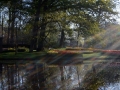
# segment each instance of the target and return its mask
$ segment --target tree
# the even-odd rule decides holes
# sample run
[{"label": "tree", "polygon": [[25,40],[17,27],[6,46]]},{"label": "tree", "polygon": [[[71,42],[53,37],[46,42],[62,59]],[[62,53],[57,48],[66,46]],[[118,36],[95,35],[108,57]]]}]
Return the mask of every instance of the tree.
[{"label": "tree", "polygon": [[[9,0],[5,1],[0,1],[1,7],[4,12],[4,8],[7,8],[7,10],[5,11],[10,12],[5,14],[9,16],[8,21],[8,40],[7,40],[9,43],[9,34],[11,37],[11,43],[14,42],[15,28],[15,24],[17,20],[18,20],[22,21],[18,23],[18,26],[22,26],[20,28],[21,35],[24,33],[25,38],[26,37],[24,32],[25,32],[26,31],[22,30],[22,27],[26,27],[28,24],[31,25],[31,29],[27,31],[32,34],[28,36],[32,38],[29,41],[31,45],[30,51],[33,51],[33,49],[43,50],[48,38],[46,35],[48,34],[48,31],[47,32],[48,27],[49,27],[50,23],[55,23],[51,26],[54,26],[56,31],[58,32],[62,32],[61,34],[60,45],[58,46],[63,46],[63,43],[65,40],[66,35],[70,32],[70,33],[74,32],[68,27],[72,24],[70,23],[75,24],[78,26],[75,29],[78,34],[77,38],[79,36],[87,37],[95,34],[100,31],[101,27],[101,25],[110,20],[112,15],[116,15],[117,14],[114,10],[116,1],[112,0],[68,0],[59,0],[61,1],[53,0],[42,0],[44,1],[38,0],[28,0],[22,1],[24,0],[17,1],[19,0],[14,1],[10,1]],[[18,4],[18,6],[14,6],[13,4]],[[22,38],[21,36],[22,41],[23,41],[23,36]],[[49,33],[50,36],[50,34],[53,35],[51,33]],[[53,29],[51,28],[49,28],[49,29]],[[52,30],[49,31],[51,32]],[[59,26],[58,24],[59,22]]]},{"label": "tree", "polygon": [[[52,0],[48,1],[49,0],[45,1],[46,0],[42,1],[39,0],[37,3],[37,5],[35,9],[36,9],[35,20],[34,19],[34,24],[32,32],[31,48],[30,51],[34,50],[33,49],[33,45],[34,47],[33,43],[37,42],[37,38],[33,38],[36,36],[37,36],[38,30],[37,26],[38,28],[38,23],[37,22],[39,21],[40,11],[43,16],[45,15],[45,11],[46,12],[48,12],[55,9],[59,9],[60,10],[64,8],[64,5],[61,5],[61,3],[65,4],[62,2],[66,2],[64,3],[69,2],[67,0],[63,1],[61,0],[61,1],[60,5],[58,2],[55,1],[57,0],[51,1]],[[40,34],[40,44],[38,46],[39,50],[43,50],[44,44],[43,46],[44,42],[45,32],[46,24],[43,23],[45,23],[45,19],[46,18],[42,17],[41,22],[42,22]],[[42,12],[43,10],[44,12],[44,13]]]}]

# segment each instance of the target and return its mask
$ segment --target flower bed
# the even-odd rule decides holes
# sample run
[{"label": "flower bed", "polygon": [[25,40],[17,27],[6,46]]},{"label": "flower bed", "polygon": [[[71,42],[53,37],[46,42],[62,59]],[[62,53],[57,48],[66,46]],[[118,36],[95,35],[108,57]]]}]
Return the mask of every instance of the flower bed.
[{"label": "flower bed", "polygon": [[62,51],[58,51],[58,53],[65,54],[79,54],[80,52],[81,51],[69,50],[66,50]]},{"label": "flower bed", "polygon": [[51,50],[47,52],[49,53],[53,53],[66,54],[77,54],[81,53],[80,50]]},{"label": "flower bed", "polygon": [[101,52],[105,54],[114,55],[120,55],[120,50],[102,50]]},{"label": "flower bed", "polygon": [[54,50],[49,50],[48,53],[51,54],[84,54],[82,53],[86,54],[90,54],[94,52],[91,50],[87,50],[89,49],[85,50],[73,49],[69,50],[71,49],[67,50],[63,50],[53,49]]}]

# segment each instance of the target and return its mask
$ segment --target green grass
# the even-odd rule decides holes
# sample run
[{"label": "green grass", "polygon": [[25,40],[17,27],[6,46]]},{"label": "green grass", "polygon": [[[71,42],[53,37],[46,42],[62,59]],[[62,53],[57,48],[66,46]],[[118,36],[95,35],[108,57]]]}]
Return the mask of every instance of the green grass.
[{"label": "green grass", "polygon": [[46,52],[35,52],[31,53],[27,52],[18,52],[15,56],[15,52],[9,52],[5,53],[1,53],[0,55],[0,58],[6,58],[4,59],[9,58],[7,59],[14,58],[34,58],[39,56],[40,57],[46,54]]}]

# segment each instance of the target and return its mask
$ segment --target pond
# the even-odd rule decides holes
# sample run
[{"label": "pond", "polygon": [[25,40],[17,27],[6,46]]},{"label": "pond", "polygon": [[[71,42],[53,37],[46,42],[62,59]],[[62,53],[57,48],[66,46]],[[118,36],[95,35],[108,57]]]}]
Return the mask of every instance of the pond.
[{"label": "pond", "polygon": [[85,61],[82,63],[78,65],[48,65],[44,63],[41,63],[39,60],[34,62],[29,62],[21,64],[22,63],[7,64],[1,63],[0,67],[1,66],[2,66],[0,71],[0,90],[119,90],[120,86],[120,65],[119,61],[110,60],[106,62],[98,62],[99,60],[97,62],[95,61],[89,62]]}]

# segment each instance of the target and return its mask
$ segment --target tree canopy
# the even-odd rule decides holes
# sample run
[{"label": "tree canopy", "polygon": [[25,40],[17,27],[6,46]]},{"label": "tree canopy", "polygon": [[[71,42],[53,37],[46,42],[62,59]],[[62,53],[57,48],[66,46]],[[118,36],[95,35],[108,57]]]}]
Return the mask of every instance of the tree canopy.
[{"label": "tree canopy", "polygon": [[[106,22],[109,22],[114,23],[115,20],[114,17],[118,13],[115,10],[117,2],[113,0],[14,0],[16,1],[12,0],[11,1],[7,0],[2,0],[0,1],[1,15],[1,19],[4,15],[5,16],[4,21],[4,26],[8,27],[8,31],[6,35],[7,39],[8,38],[7,42],[12,44],[15,43],[15,35],[16,27],[20,29],[17,29],[18,35],[18,43],[21,43],[22,40],[25,44],[26,39],[28,42],[27,43],[31,45],[30,49],[31,51],[34,49],[38,48],[38,50],[43,50],[45,45],[49,44],[52,41],[56,42],[56,44],[62,44],[57,46],[63,46],[64,43],[66,39],[66,35],[69,36],[73,33],[74,33],[74,31],[78,33],[78,36],[75,37],[77,37],[80,35],[84,37],[92,36],[93,35],[101,31],[101,27],[102,29],[104,27]],[[69,28],[73,24],[74,28],[74,29]],[[31,38],[27,40],[28,37]],[[21,38],[26,37],[23,39]],[[55,35],[54,36],[54,37],[51,36]]]}]

